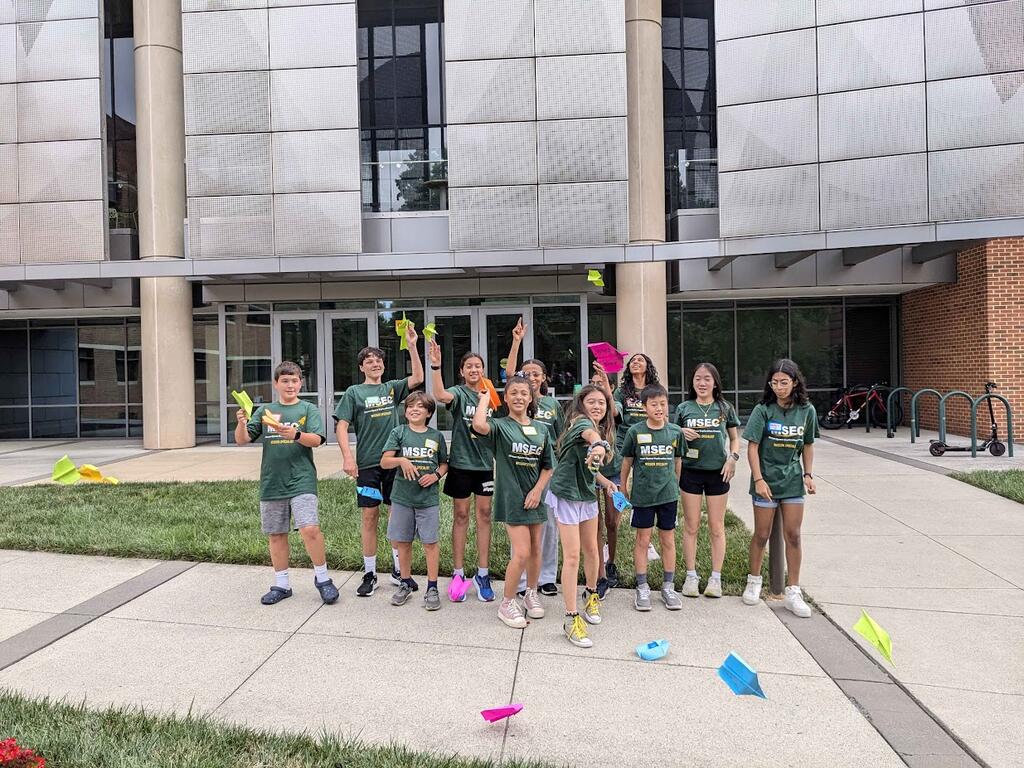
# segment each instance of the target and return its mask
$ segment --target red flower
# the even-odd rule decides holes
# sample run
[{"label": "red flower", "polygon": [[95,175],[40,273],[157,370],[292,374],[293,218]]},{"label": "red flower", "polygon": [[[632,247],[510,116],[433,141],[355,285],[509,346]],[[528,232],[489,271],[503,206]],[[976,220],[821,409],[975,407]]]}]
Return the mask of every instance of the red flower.
[{"label": "red flower", "polygon": [[36,755],[34,751],[30,749],[19,747],[13,737],[0,742],[0,768],[45,768],[46,761],[43,757]]}]

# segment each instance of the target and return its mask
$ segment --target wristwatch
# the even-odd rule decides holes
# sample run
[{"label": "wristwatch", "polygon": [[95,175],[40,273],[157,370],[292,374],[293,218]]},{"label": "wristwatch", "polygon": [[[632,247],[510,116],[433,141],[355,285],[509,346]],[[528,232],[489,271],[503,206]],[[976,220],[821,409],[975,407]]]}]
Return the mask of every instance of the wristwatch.
[{"label": "wristwatch", "polygon": [[807,477],[813,479],[813,475],[811,473],[805,472],[804,474],[803,472],[803,477]]},{"label": "wristwatch", "polygon": [[430,368],[435,371],[439,371],[441,370],[441,366],[439,365],[431,365]]},{"label": "wristwatch", "polygon": [[302,433],[302,430],[297,426],[294,427],[295,431],[295,440],[298,440]]},{"label": "wristwatch", "polygon": [[729,457],[738,462],[740,457],[738,453],[736,452],[730,452]]}]

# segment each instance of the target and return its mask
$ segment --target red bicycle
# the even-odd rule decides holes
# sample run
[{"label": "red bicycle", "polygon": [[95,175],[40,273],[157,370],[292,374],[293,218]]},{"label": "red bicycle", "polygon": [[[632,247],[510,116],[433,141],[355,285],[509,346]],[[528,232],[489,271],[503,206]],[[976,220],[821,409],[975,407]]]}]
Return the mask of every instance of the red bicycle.
[{"label": "red bicycle", "polygon": [[[857,386],[847,388],[842,391],[838,400],[824,415],[819,417],[819,422],[822,428],[832,430],[863,420],[866,416],[863,411],[870,410],[871,424],[878,427],[887,427],[889,414],[886,402],[890,388],[883,384],[876,384],[871,387]],[[893,403],[893,424],[902,423],[903,415],[902,406],[898,399]],[[871,409],[866,409],[869,402]]]}]

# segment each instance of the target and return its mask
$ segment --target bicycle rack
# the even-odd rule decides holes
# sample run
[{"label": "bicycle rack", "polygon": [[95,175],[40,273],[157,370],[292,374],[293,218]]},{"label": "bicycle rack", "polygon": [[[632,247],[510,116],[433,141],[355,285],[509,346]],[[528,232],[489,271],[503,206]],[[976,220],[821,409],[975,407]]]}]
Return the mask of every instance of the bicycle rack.
[{"label": "bicycle rack", "polygon": [[898,426],[892,423],[893,405],[893,398],[900,393],[905,392],[914,392],[909,387],[897,387],[890,392],[887,399],[887,438],[893,438]]},{"label": "bicycle rack", "polygon": [[995,393],[986,393],[976,398],[972,401],[971,412],[971,422],[970,426],[971,434],[971,454],[972,458],[977,458],[977,438],[976,434],[977,422],[977,410],[979,405],[983,402],[990,399],[996,399],[1002,402],[1005,408],[1007,421],[1007,453],[1010,458],[1014,457],[1013,439],[1013,427],[1012,408],[1006,397]]},{"label": "bicycle rack", "polygon": [[881,389],[888,389],[887,385],[873,385],[867,390],[865,401],[865,419],[866,431],[868,434],[871,430],[871,394]]},{"label": "bicycle rack", "polygon": [[916,437],[920,437],[920,426],[918,418],[918,399],[921,395],[928,394],[933,394],[941,400],[942,396],[940,392],[934,389],[925,388],[915,392],[911,401],[911,434],[910,438],[912,443],[916,442]]},{"label": "bicycle rack", "polygon": [[975,398],[963,391],[953,390],[940,397],[938,409],[938,440],[944,444],[946,441],[946,403],[950,398],[957,397],[965,398],[972,406]]}]

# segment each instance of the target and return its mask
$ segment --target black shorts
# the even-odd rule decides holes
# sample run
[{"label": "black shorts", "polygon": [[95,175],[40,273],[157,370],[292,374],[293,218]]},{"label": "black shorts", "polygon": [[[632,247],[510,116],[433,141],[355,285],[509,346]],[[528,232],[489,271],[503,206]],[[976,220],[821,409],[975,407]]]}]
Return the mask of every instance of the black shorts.
[{"label": "black shorts", "polygon": [[634,507],[632,512],[631,523],[632,528],[642,529],[653,528],[656,522],[659,530],[675,530],[677,522],[677,501],[648,507]]},{"label": "black shorts", "polygon": [[443,491],[449,497],[455,499],[466,499],[473,495],[488,497],[493,496],[494,480],[493,471],[470,470],[450,467],[445,479]]},{"label": "black shorts", "polygon": [[383,502],[371,497],[365,496],[357,491],[357,505],[360,509],[377,507],[382,503],[391,505],[391,493],[397,469],[385,470],[378,466],[359,469],[356,483],[357,487],[366,487],[375,488],[380,491],[383,498]]},{"label": "black shorts", "polygon": [[680,488],[685,493],[696,495],[716,496],[728,494],[730,489],[730,483],[722,479],[721,470],[688,469],[683,467],[680,478]]}]

